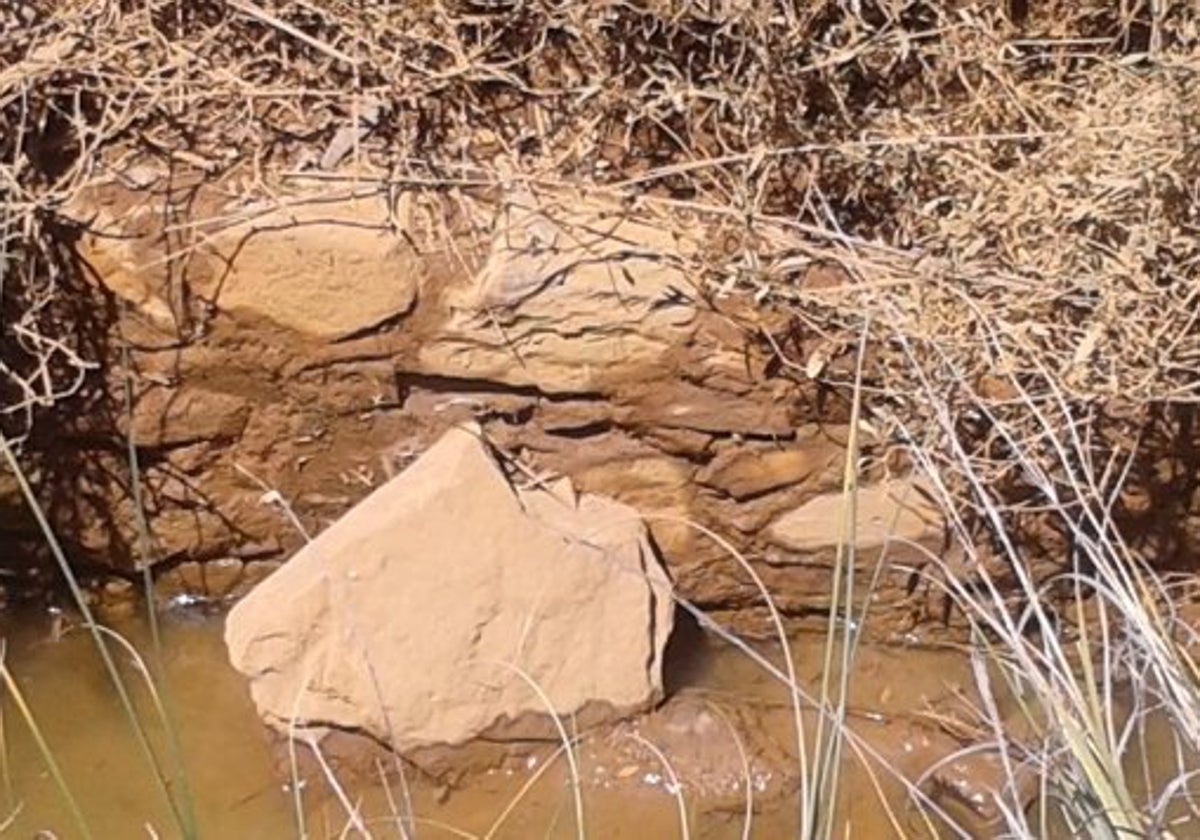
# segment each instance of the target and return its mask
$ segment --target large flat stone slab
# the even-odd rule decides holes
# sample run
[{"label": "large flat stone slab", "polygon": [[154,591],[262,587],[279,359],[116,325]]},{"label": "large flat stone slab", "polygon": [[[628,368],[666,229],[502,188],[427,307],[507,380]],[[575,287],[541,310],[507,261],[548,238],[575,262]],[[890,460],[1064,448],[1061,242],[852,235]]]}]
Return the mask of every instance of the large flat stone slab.
[{"label": "large flat stone slab", "polygon": [[[917,482],[910,480],[893,480],[859,488],[854,502],[854,525],[853,536],[856,548],[863,550],[879,549],[893,542],[897,548],[941,538],[944,526],[940,511],[921,490]],[[849,499],[840,491],[819,495],[778,518],[768,527],[768,537],[777,545],[798,553],[812,553],[835,549],[843,537],[843,523]]]},{"label": "large flat stone slab", "polygon": [[673,622],[670,589],[635,510],[599,496],[576,497],[571,488],[514,489],[473,427],[452,429],[412,465],[351,510],[239,603],[228,616],[226,639],[233,664],[249,678],[252,695],[264,720],[284,731],[291,723],[365,731],[403,751],[488,737],[542,737],[553,734],[546,712],[575,716],[585,726],[651,707],[662,695],[661,658]]}]

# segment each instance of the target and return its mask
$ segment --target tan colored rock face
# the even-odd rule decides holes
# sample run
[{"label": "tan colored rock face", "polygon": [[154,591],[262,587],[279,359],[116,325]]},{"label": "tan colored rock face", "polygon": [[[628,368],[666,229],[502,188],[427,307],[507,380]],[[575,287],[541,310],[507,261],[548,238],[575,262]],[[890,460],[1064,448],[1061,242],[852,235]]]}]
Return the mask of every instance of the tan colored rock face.
[{"label": "tan colored rock face", "polygon": [[[493,443],[548,480],[565,475],[579,488],[630,505],[642,515],[681,596],[706,609],[725,611],[738,627],[762,598],[718,534],[771,579],[773,595],[801,620],[827,606],[841,499],[813,499],[840,486],[847,416],[823,406],[810,386],[772,373],[772,347],[761,335],[786,336],[791,318],[738,295],[695,298],[692,256],[709,252],[712,228],[651,206],[633,210],[590,192],[519,187],[446,201],[404,193],[392,207],[379,195],[350,196],[344,183],[285,185],[269,207],[228,201],[237,185],[201,187],[193,234],[172,240],[160,191],[101,188],[77,215],[104,233],[81,243],[102,284],[124,299],[121,336],[134,336],[130,362],[136,372],[132,440],[154,451],[144,464],[148,517],[158,560],[279,559],[300,548],[301,535],[280,511],[262,503],[264,486],[280,491],[310,533],[318,533],[392,477],[454,424],[477,420]],[[95,561],[119,563],[136,536],[125,486],[113,479],[127,471],[108,443],[95,453],[96,467],[69,478],[59,495],[96,508],[63,517],[64,528],[91,523],[74,541]],[[110,412],[85,412],[78,440],[90,444],[110,435],[123,446],[130,431],[119,381]],[[908,630],[912,614],[901,584],[870,627]],[[186,271],[171,260],[181,242],[189,247]],[[864,519],[859,544],[877,528]]]},{"label": "tan colored rock face", "polygon": [[684,522],[688,516],[690,497],[695,492],[691,484],[691,475],[686,466],[672,459],[655,457],[651,458],[614,458],[611,462],[577,470],[576,477],[581,487],[588,491],[622,499],[646,514],[657,545],[666,555],[683,557],[695,553],[696,531]]},{"label": "tan colored rock face", "polygon": [[173,391],[162,388],[154,388],[138,399],[134,407],[130,431],[136,446],[173,447],[199,441],[236,439],[245,427],[251,409],[246,401],[230,395],[194,387]]},{"label": "tan colored rock face", "polygon": [[[328,196],[293,197],[281,208],[237,208],[230,213],[239,218],[218,231],[205,231],[203,246],[190,255],[188,293],[212,302],[220,311],[263,319],[306,335],[337,340],[407,313],[415,303],[422,267],[393,223],[385,198],[373,195],[332,201]],[[101,206],[96,224],[100,230],[120,229],[128,240],[106,236],[87,236],[80,247],[96,275],[107,288],[162,325],[173,323],[172,300],[179,296],[170,289],[161,258],[155,251],[154,213],[143,208],[127,213]]]},{"label": "tan colored rock face", "polygon": [[532,196],[513,200],[502,215],[486,263],[470,284],[454,290],[447,301],[453,313],[440,332],[421,348],[419,363],[424,372],[537,388],[550,393],[590,392],[617,376],[624,377],[661,364],[663,355],[690,335],[695,309],[686,299],[688,277],[671,259],[681,248],[671,235],[646,223],[633,220],[617,206],[578,199],[569,206],[544,200],[540,209]]},{"label": "tan colored rock face", "polygon": [[630,424],[646,427],[656,426],[671,429],[681,429],[704,432],[786,436],[794,432],[795,426],[787,407],[760,398],[755,400],[703,388],[684,382],[668,384],[656,383],[643,398],[640,404],[625,411],[621,418]]},{"label": "tan colored rock face", "polygon": [[415,302],[420,274],[420,264],[408,255],[408,246],[399,234],[387,228],[386,204],[381,200],[362,199],[331,205],[305,206],[296,210],[276,211],[254,224],[253,232],[232,242],[222,241],[217,248],[232,268],[212,295],[219,308],[229,311],[254,313],[300,333],[334,339],[360,332],[408,312]]},{"label": "tan colored rock face", "polygon": [[803,448],[757,450],[746,447],[735,447],[724,450],[696,476],[701,483],[719,490],[738,500],[746,499],[802,482],[811,476],[828,468],[830,462],[842,454],[834,445],[810,440]]},{"label": "tan colored rock face", "polygon": [[[900,545],[936,538],[942,534],[941,515],[911,481],[893,481],[862,488],[857,491],[854,530],[855,545],[861,549],[877,549],[890,540]],[[845,507],[848,502],[843,493],[827,493],[813,499],[776,520],[768,529],[769,538],[778,545],[796,552],[809,553],[836,547],[841,539]]]},{"label": "tan colored rock face", "polygon": [[648,544],[645,530],[631,509],[599,497],[513,488],[473,431],[454,428],[411,466],[354,508],[236,606],[227,619],[226,638],[233,664],[249,677],[253,697],[264,719],[284,730],[290,721],[364,730],[403,751],[484,736],[552,735],[543,716],[548,708],[524,678],[535,681],[557,714],[578,715],[585,725],[648,707],[662,695],[661,662],[673,615],[669,586]]}]

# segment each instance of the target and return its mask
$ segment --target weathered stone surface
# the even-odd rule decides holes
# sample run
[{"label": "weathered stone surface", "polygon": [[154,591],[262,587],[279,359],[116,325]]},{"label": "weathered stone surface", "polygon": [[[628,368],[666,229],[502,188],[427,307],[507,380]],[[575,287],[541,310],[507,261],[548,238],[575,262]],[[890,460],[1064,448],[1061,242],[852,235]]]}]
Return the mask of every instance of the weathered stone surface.
[{"label": "weathered stone surface", "polygon": [[283,729],[290,720],[366,731],[403,751],[459,742],[475,737],[547,736],[546,706],[524,677],[536,683],[557,714],[574,715],[585,725],[648,707],[662,695],[661,656],[672,622],[671,592],[634,511],[610,500],[566,491],[514,490],[472,429],[453,429],[406,470],[364,500],[240,602],[228,616],[226,638],[233,664],[250,678],[252,695],[264,719]]},{"label": "weathered stone surface", "polygon": [[[384,195],[341,197],[320,194],[294,196],[277,206],[225,208],[237,220],[217,230],[206,230],[204,244],[191,255],[189,267],[190,293],[213,303],[223,311],[263,318],[307,335],[336,340],[409,312],[415,302],[422,266],[399,231],[404,220],[395,223]],[[102,283],[158,323],[171,324],[178,316],[178,292],[172,292],[163,259],[146,258],[160,246],[154,207],[107,204],[101,199],[77,212],[93,219],[92,226],[99,234],[85,236],[80,249]]]},{"label": "weathered stone surface", "polygon": [[199,560],[213,559],[222,556],[231,546],[233,538],[223,517],[214,511],[203,508],[170,507],[159,512],[151,521],[151,535],[157,550],[157,556],[163,559],[185,558]]},{"label": "weathered stone surface", "polygon": [[550,434],[579,435],[591,430],[602,430],[612,423],[611,408],[607,403],[599,401],[570,401],[561,403],[546,403],[537,409],[537,420],[542,429]]},{"label": "weathered stone surface", "polygon": [[[268,573],[266,569],[250,571],[260,563],[247,564],[235,557],[223,557],[202,563],[186,561],[167,569],[159,574],[155,582],[156,595],[167,603],[181,596],[218,601],[246,593],[252,584],[261,581]],[[270,570],[278,569],[278,564],[272,564]]]},{"label": "weathered stone surface", "polygon": [[503,212],[485,265],[470,284],[451,290],[446,299],[452,313],[439,332],[422,346],[419,356],[421,367],[427,373],[535,387],[549,393],[588,392],[610,382],[661,373],[664,354],[689,336],[696,309],[687,297],[688,277],[670,258],[683,247],[668,231],[643,221],[634,221],[621,207],[575,196],[533,198],[527,195],[514,197]]},{"label": "weathered stone surface", "polygon": [[161,598],[168,601],[181,595],[195,597],[202,597],[206,595],[203,564],[192,561],[185,561],[167,569],[158,575],[155,581],[156,594]]},{"label": "weathered stone surface", "polygon": [[235,557],[223,557],[206,563],[203,567],[203,578],[205,593],[210,598],[219,599],[227,596],[239,585],[244,573],[244,562]]},{"label": "weathered stone surface", "polygon": [[104,189],[76,194],[76,206],[64,208],[67,213],[88,226],[78,245],[80,255],[91,270],[90,274],[106,289],[150,322],[134,319],[133,325],[142,338],[161,339],[154,328],[172,326],[176,320],[165,262],[159,249],[166,250],[160,226],[165,210],[159,203],[160,197],[147,190]]},{"label": "weathered stone surface", "polygon": [[409,245],[389,223],[387,204],[382,198],[363,198],[331,204],[308,204],[271,212],[253,223],[251,230],[234,240],[227,236],[213,248],[229,261],[230,271],[214,289],[213,300],[224,310],[255,313],[291,329],[311,335],[334,339],[359,332],[408,312],[415,301],[420,275],[419,263],[409,255]]},{"label": "weathered stone surface", "polygon": [[194,444],[175,447],[166,454],[166,461],[175,469],[185,474],[194,475],[200,473],[211,459],[212,453],[209,441],[205,440]]},{"label": "weathered stone surface", "polygon": [[[276,546],[267,558],[299,550],[304,539],[278,505],[262,504],[266,490],[277,490],[309,532],[320,532],[459,422],[479,421],[492,443],[542,478],[568,477],[581,491],[610,497],[641,514],[682,597],[718,609],[758,605],[762,597],[728,549],[736,549],[783,591],[774,594],[797,615],[822,608],[837,519],[803,504],[839,487],[847,416],[819,402],[803,383],[772,374],[771,351],[756,334],[785,335],[790,319],[734,292],[699,302],[691,286],[690,257],[708,246],[705,226],[652,205],[638,210],[576,191],[524,190],[414,207],[415,196],[399,202],[391,219],[380,197],[347,198],[339,185],[331,184],[297,193],[285,185],[273,207],[229,203],[230,190],[201,188],[202,213],[186,270],[166,278],[161,206],[150,193],[115,197],[80,218],[103,217],[116,236],[83,243],[97,254],[118,258],[102,281],[138,305],[124,309],[147,323],[190,302],[192,321],[142,332],[132,360],[145,390],[135,410],[135,441],[163,449],[143,475],[157,557],[171,560],[240,557],[253,544]],[[92,523],[76,547],[107,563],[137,538],[126,527],[120,463],[88,472],[90,483],[70,495],[99,507],[73,520]],[[439,243],[454,236],[453,249],[432,247],[419,216],[446,220]],[[103,419],[125,414],[120,409],[97,417],[78,439],[97,442],[113,432]],[[417,249],[398,244],[388,224],[407,221]],[[353,267],[319,252],[344,246],[365,263]],[[350,277],[377,279],[367,291],[346,286]],[[384,283],[390,275],[413,281],[409,291]],[[803,518],[814,515],[829,526],[819,535]],[[283,277],[284,268],[302,258],[312,262]],[[887,470],[903,475],[907,465],[888,463]],[[301,314],[273,308],[304,304]]]},{"label": "weathered stone surface", "polygon": [[212,440],[228,441],[237,437],[245,427],[250,411],[248,403],[238,397],[197,387],[186,387],[177,390],[155,387],[140,397],[134,407],[130,432],[136,445],[151,447],[171,447]]},{"label": "weathered stone surface", "polygon": [[677,558],[682,564],[694,553],[698,532],[687,524],[694,489],[691,478],[692,472],[687,463],[670,457],[652,456],[617,457],[578,468],[571,473],[584,491],[610,496],[630,505],[647,516],[649,526],[657,544],[666,557]]},{"label": "weathered stone surface", "polygon": [[789,438],[795,434],[795,424],[786,404],[769,399],[749,397],[719,392],[681,381],[668,383],[656,383],[637,404],[626,408],[617,416],[623,423],[644,427],[657,426],[706,432]]},{"label": "weathered stone surface", "polygon": [[647,429],[643,435],[644,439],[653,446],[668,454],[690,458],[698,457],[707,451],[713,442],[713,435],[688,429],[668,428],[659,428]]},{"label": "weathered stone surface", "polygon": [[738,500],[742,500],[800,483],[823,472],[841,453],[837,447],[818,441],[806,441],[801,447],[785,449],[773,448],[769,449],[734,446],[723,449],[696,477],[700,483],[721,491]]},{"label": "weathered stone surface", "polygon": [[[942,533],[941,516],[937,509],[920,490],[916,481],[896,480],[861,488],[857,490],[854,535],[856,548],[867,550],[880,548],[889,541],[898,547],[940,537]],[[820,495],[774,521],[768,529],[768,538],[783,548],[802,553],[811,553],[836,547],[842,538],[844,511],[848,500],[841,492]]]}]

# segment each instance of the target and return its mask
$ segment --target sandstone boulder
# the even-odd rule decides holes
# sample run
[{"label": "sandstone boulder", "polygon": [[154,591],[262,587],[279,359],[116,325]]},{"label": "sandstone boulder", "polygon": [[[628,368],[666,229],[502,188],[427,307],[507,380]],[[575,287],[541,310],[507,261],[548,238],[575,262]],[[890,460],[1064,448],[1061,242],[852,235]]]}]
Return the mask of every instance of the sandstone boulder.
[{"label": "sandstone boulder", "polygon": [[272,210],[243,229],[223,236],[213,246],[216,258],[230,267],[216,276],[208,294],[221,310],[258,314],[294,331],[328,339],[338,339],[363,331],[408,313],[415,303],[421,270],[419,263],[389,217],[387,201],[380,195],[332,203],[312,203]]},{"label": "sandstone boulder", "polygon": [[[939,539],[943,533],[942,517],[938,509],[915,480],[891,480],[858,489],[855,504],[854,538],[856,547],[861,550],[882,549],[887,543],[900,550],[915,543],[922,543]],[[842,538],[844,511],[848,501],[842,492],[831,492],[815,497],[794,510],[783,515],[770,525],[767,535],[774,544],[805,555],[835,549]]]},{"label": "sandstone boulder", "polygon": [[[295,195],[278,204],[212,208],[215,221],[203,229],[203,244],[188,255],[189,294],[210,302],[219,310],[252,319],[262,318],[299,333],[333,341],[407,314],[414,305],[423,267],[400,232],[408,223],[382,194]],[[159,251],[166,247],[156,223],[163,211],[148,196],[140,205],[134,196],[118,193],[115,199],[102,192],[73,210],[97,232],[85,235],[79,248],[94,274],[107,289],[159,324],[170,324],[176,319],[169,272]]]},{"label": "sandstone boulder", "polygon": [[662,696],[662,654],[672,625],[670,588],[634,510],[601,497],[576,494],[566,483],[551,489],[516,489],[510,484],[474,428],[454,428],[406,469],[345,515],[237,605],[227,619],[226,639],[233,664],[249,678],[252,696],[264,720],[283,730],[291,723],[365,731],[405,752],[472,739],[552,736],[546,706],[587,726],[650,707]]}]

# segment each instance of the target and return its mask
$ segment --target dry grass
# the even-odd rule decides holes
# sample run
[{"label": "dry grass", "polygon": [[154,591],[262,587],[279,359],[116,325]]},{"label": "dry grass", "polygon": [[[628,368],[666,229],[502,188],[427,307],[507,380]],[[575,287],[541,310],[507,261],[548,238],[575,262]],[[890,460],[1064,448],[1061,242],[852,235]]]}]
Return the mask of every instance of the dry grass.
[{"label": "dry grass", "polygon": [[[0,194],[5,199],[4,403],[12,435],[27,429],[32,410],[75,391],[90,360],[72,339],[70,242],[77,221],[60,214],[79,190],[100,179],[137,181],[141,172],[167,172],[176,186],[216,178],[247,200],[271,200],[289,178],[335,177],[329,168],[352,161],[358,177],[396,192],[575,183],[686,211],[678,224],[711,226],[722,234],[696,267],[709,295],[741,288],[795,309],[797,332],[770,336],[792,371],[838,382],[866,316],[876,336],[865,379],[875,394],[912,418],[931,411],[926,404],[903,404],[921,375],[933,377],[954,413],[976,392],[1007,417],[1023,411],[1014,384],[1041,402],[1054,393],[1125,420],[1155,402],[1197,400],[1196,218],[1200,15],[1183,2],[934,3],[904,2],[776,4],[736,2],[368,2],[31,3],[7,10],[6,30],[29,33],[0,45]],[[804,283],[812,264],[839,264],[851,280],[823,289]],[[179,242],[167,243],[182,254],[198,222],[171,206]],[[912,344],[914,358],[897,346],[897,334]]]}]

